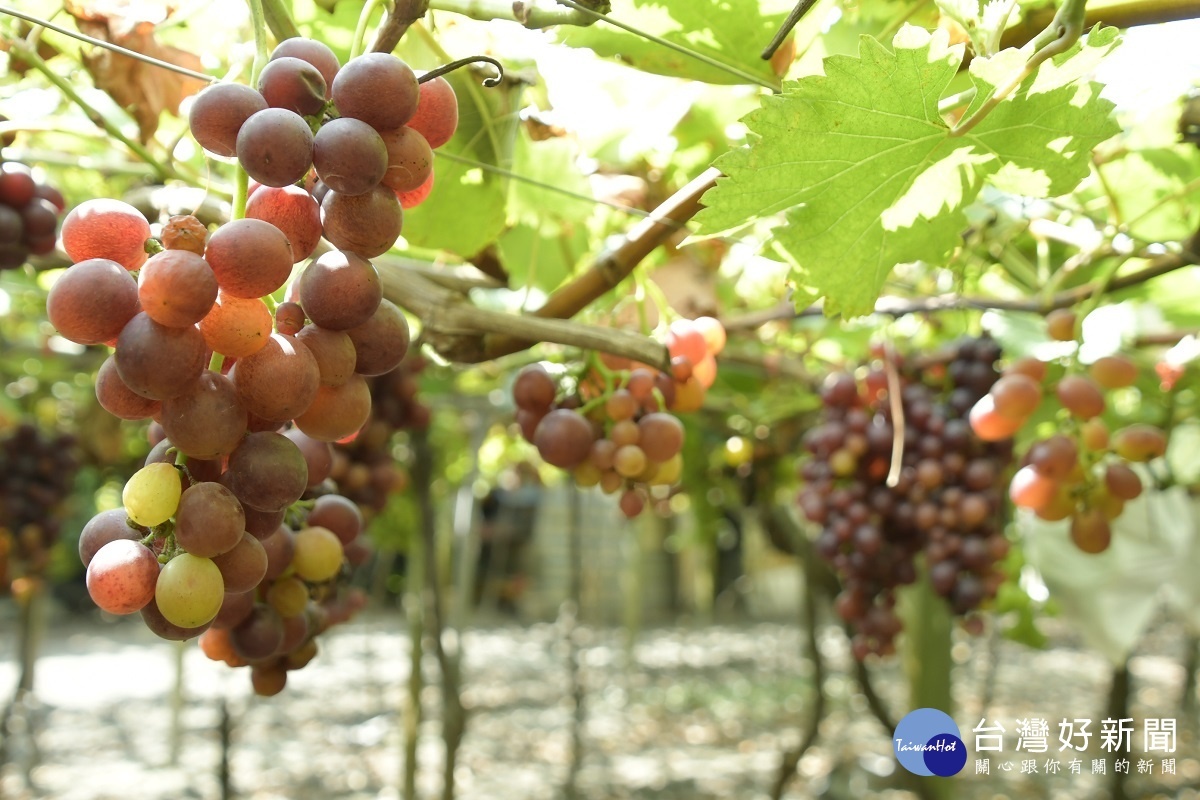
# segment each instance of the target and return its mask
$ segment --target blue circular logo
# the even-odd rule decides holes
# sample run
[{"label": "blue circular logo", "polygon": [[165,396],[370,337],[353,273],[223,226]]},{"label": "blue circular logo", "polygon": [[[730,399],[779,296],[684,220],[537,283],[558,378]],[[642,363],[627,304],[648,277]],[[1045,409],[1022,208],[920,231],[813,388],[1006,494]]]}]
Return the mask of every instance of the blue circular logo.
[{"label": "blue circular logo", "polygon": [[960,772],[965,765],[967,758],[966,748],[957,725],[947,713],[931,708],[920,708],[909,713],[898,723],[893,740],[894,750],[899,763],[908,771],[916,775],[950,777]]}]

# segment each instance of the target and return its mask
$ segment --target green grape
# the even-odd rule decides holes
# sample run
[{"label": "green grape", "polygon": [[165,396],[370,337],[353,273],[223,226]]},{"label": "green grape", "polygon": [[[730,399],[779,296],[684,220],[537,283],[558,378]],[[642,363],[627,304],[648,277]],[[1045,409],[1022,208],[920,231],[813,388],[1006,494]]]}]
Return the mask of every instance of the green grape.
[{"label": "green grape", "polygon": [[182,486],[179,473],[171,463],[155,463],[142,468],[131,477],[123,489],[122,501],[128,515],[136,524],[148,527],[159,525],[168,520],[177,510],[182,492]]},{"label": "green grape", "polygon": [[294,539],[295,549],[293,564],[296,574],[305,580],[312,582],[322,582],[332,578],[339,572],[343,558],[343,551],[341,543],[337,536],[327,529],[319,527],[309,527],[296,534]]},{"label": "green grape", "polygon": [[294,576],[279,579],[272,583],[266,594],[267,603],[282,617],[294,617],[303,613],[307,606],[309,599],[309,592],[305,582]]},{"label": "green grape", "polygon": [[177,556],[163,566],[157,581],[155,597],[159,610],[167,621],[184,628],[191,628],[203,625],[215,618],[224,600],[224,583],[220,570],[212,560],[184,553]]}]

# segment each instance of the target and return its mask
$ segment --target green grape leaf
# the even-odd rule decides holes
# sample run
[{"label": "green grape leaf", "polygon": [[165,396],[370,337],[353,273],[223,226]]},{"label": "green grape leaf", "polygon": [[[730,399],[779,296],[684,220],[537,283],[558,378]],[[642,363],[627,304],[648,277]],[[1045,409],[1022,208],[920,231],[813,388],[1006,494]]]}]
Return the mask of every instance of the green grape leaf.
[{"label": "green grape leaf", "polygon": [[1157,148],[1130,152],[1119,159],[1105,164],[1100,168],[1113,193],[1122,218],[1131,234],[1149,241],[1168,241],[1185,239],[1200,226],[1200,181],[1195,180],[1200,173],[1200,151],[1191,146],[1178,145],[1170,148]]},{"label": "green grape leaf", "polygon": [[[826,313],[853,316],[869,313],[894,266],[913,262],[943,263],[960,241],[968,222],[964,211],[990,177],[1000,188],[1038,197],[1070,192],[1088,173],[1091,149],[1120,130],[1111,117],[1112,104],[1099,97],[1099,85],[1079,80],[1081,72],[1115,46],[1115,31],[1097,29],[1084,41],[1028,77],[972,129],[957,137],[938,111],[939,101],[959,69],[963,47],[948,45],[948,34],[906,26],[894,37],[892,51],[871,37],[863,36],[858,57],[836,55],[825,60],[825,74],[794,81],[742,120],[755,137],[749,147],[729,152],[715,163],[726,175],[704,197],[706,207],[696,218],[699,236],[718,235],[739,229],[759,218],[782,214],[785,224],[775,227],[775,247],[792,262],[795,281],[825,296]],[[991,60],[977,58],[971,69],[980,107],[1023,61],[1007,50]]]},{"label": "green grape leaf", "polygon": [[582,256],[589,251],[589,239],[586,227],[569,223],[540,225],[521,222],[504,232],[497,242],[502,263],[510,278],[510,285],[515,289],[530,287],[548,292],[555,288],[576,271]]},{"label": "green grape leaf", "polygon": [[[632,0],[613,0],[610,17],[739,69],[773,85],[778,85],[779,80],[769,62],[761,59],[760,54],[794,5],[792,0]],[[717,84],[745,84],[747,79],[603,22],[585,27],[562,26],[558,40],[570,46],[588,48],[602,56],[614,58],[642,71]]]},{"label": "green grape leaf", "polygon": [[514,220],[537,226],[547,226],[545,231],[550,232],[560,223],[582,223],[592,214],[595,204],[590,183],[578,166],[579,148],[572,140],[560,136],[536,142],[526,136],[520,136],[515,143],[512,171],[528,180],[512,180],[510,200],[510,215]]}]

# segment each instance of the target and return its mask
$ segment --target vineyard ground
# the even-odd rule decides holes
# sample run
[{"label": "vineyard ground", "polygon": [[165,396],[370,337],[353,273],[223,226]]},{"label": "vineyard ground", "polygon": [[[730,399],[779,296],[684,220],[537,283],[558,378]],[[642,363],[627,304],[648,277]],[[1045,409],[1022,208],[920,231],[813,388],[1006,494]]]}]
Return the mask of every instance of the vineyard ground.
[{"label": "vineyard ground", "polygon": [[[250,695],[248,675],[207,661],[193,644],[184,649],[185,692],[178,766],[169,766],[174,651],[130,619],[105,624],[77,619],[50,626],[38,665],[34,715],[40,759],[27,786],[22,766],[32,753],[15,727],[9,762],[0,772],[0,797],[22,800],[214,800],[220,797],[220,698],[225,696],[232,723],[230,761],[233,796],[247,800],[360,800],[397,797],[402,755],[400,715],[410,660],[399,616],[366,616],[328,634],[318,659],[290,678],[284,694],[264,701]],[[644,632],[634,651],[635,666],[626,670],[623,631],[582,628],[582,663],[588,706],[578,795],[589,800],[765,798],[783,746],[793,744],[808,710],[811,670],[801,657],[802,635],[794,625],[748,623],[743,625],[663,628]],[[569,762],[571,710],[561,631],[552,625],[495,625],[465,632],[465,702],[470,718],[459,761],[459,797],[470,800],[559,798]],[[1104,714],[1111,668],[1052,620],[1052,647],[1038,652],[1010,642],[963,639],[955,645],[958,720],[999,719],[1012,734],[1016,718],[1038,716],[1054,720]],[[788,794],[789,798],[909,797],[895,789],[889,737],[856,693],[843,636],[832,627],[820,637],[833,674],[825,685],[832,709]],[[1131,797],[1200,798],[1200,763],[1195,724],[1184,719],[1179,706],[1184,635],[1177,623],[1161,620],[1131,663],[1133,717],[1180,718],[1177,776],[1130,776]],[[1087,774],[1095,743],[1081,775],[1024,775],[1000,772],[994,758],[991,777],[974,775],[974,753],[956,788],[955,797],[1094,798],[1105,796],[1105,781]],[[420,727],[419,786],[423,797],[440,795],[439,699],[434,688],[422,695],[426,719]],[[894,713],[903,711],[903,684],[895,666],[875,669],[877,689]],[[0,637],[0,685],[7,693],[17,680],[13,635]],[[991,704],[982,709],[992,653],[995,657]],[[426,676],[436,676],[436,662],[428,658]],[[9,632],[13,621],[8,609],[0,609]]]}]

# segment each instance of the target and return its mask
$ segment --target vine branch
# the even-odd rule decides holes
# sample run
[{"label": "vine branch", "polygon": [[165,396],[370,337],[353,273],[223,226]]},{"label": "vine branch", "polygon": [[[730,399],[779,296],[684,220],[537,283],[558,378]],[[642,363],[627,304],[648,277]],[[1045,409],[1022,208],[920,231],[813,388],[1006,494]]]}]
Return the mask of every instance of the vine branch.
[{"label": "vine branch", "polygon": [[773,92],[779,92],[779,86],[763,78],[697,51],[658,36],[654,35],[607,15],[602,14],[575,0],[556,0],[557,3],[587,14],[597,20],[602,20],[609,24],[664,47],[675,51],[746,81],[766,88]]},{"label": "vine branch", "polygon": [[556,319],[522,316],[475,306],[463,295],[442,286],[394,261],[378,262],[386,297],[422,319],[424,338],[447,359],[462,363],[479,363],[500,357],[488,348],[489,337],[496,336],[518,344],[504,354],[520,351],[538,342],[549,342],[609,353],[667,369],[669,357],[665,346],[633,332]]},{"label": "vine branch", "polygon": [[[1015,300],[947,294],[916,299],[885,297],[877,301],[874,313],[897,318],[911,314],[970,309],[1044,313],[1055,309],[1071,307],[1098,293],[1111,293],[1138,285],[1160,276],[1200,262],[1200,256],[1190,250],[1155,257],[1142,269],[1112,278],[1106,282],[1091,282],[1056,293],[1045,299]],[[775,307],[727,319],[723,323],[727,331],[751,330],[773,321],[819,316],[823,314],[822,306],[816,305],[798,310],[786,303]]]},{"label": "vine branch", "polygon": [[[541,29],[554,26],[565,25],[585,27],[595,23],[596,16],[561,6],[547,7],[530,0],[430,0],[430,10],[451,12],[481,21],[504,20],[517,23],[529,29]],[[610,4],[605,0],[590,0],[594,10],[602,14],[610,12]]]},{"label": "vine branch", "polygon": [[[645,219],[633,227],[619,245],[601,254],[590,268],[568,283],[555,290],[540,308],[533,312],[534,317],[564,319],[572,317],[598,298],[617,286],[654,250],[676,232],[701,209],[701,196],[716,183],[720,170],[709,168],[667,199]],[[516,352],[529,346],[528,340],[502,335],[488,336],[484,349],[490,359]]]},{"label": "vine branch", "polygon": [[[1110,3],[1087,9],[1083,18],[1083,29],[1089,29],[1098,24],[1122,28],[1184,20],[1200,17],[1200,2],[1192,0],[1124,0],[1124,2]],[[1049,26],[1057,12],[1051,6],[1026,13],[1020,21],[1006,29],[1001,38],[1001,48],[1020,47]]]},{"label": "vine branch", "polygon": [[74,88],[71,84],[52,70],[36,51],[36,48],[29,47],[21,42],[12,42],[11,51],[27,62],[41,73],[70,100],[82,110],[89,120],[102,129],[110,136],[123,144],[140,159],[152,168],[161,180],[176,179],[180,177],[174,169],[158,161],[145,146],[129,137],[117,126],[87,102]]},{"label": "vine branch", "polygon": [[762,60],[770,60],[805,14],[816,4],[817,0],[800,0],[785,19],[781,26],[761,54]]},{"label": "vine branch", "polygon": [[969,117],[958,124],[950,133],[951,138],[964,135],[977,125],[1046,61],[1070,49],[1079,39],[1084,29],[1086,0],[1065,0],[1047,27],[1031,41],[1035,51],[1028,59],[1022,69],[1006,86],[999,88]]},{"label": "vine branch", "polygon": [[377,31],[376,36],[370,48],[371,52],[392,52],[410,27],[421,19],[429,9],[430,0],[395,0],[394,4]]}]

